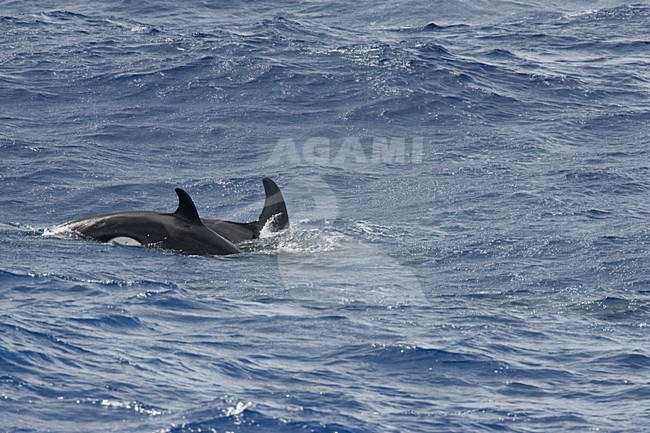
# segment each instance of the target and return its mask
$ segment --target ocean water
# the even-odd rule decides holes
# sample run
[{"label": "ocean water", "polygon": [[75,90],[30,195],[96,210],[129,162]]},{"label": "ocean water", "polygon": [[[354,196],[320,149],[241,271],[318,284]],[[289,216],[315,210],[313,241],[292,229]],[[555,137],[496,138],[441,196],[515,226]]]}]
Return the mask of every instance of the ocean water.
[{"label": "ocean water", "polygon": [[[645,432],[650,423],[650,8],[647,2],[599,1],[500,1],[270,2],[0,2],[0,432],[588,432]],[[80,241],[53,230],[59,224],[82,216],[118,210],[173,211],[179,185],[191,193],[202,217],[254,221],[263,206],[263,176],[270,176],[281,186],[290,212],[291,230],[253,242],[249,252],[230,257],[195,257],[142,248]]]}]

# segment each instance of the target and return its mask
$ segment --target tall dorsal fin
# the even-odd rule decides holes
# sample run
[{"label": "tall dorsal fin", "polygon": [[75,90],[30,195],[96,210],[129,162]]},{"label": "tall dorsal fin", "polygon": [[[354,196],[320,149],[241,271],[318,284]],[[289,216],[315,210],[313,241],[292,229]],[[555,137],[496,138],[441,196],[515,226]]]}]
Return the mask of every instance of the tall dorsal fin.
[{"label": "tall dorsal fin", "polygon": [[179,187],[175,189],[179,199],[179,204],[177,209],[174,214],[187,220],[195,222],[200,222],[200,220],[197,209],[188,193]]},{"label": "tall dorsal fin", "polygon": [[279,231],[289,226],[288,214],[285,202],[281,191],[275,182],[269,178],[263,178],[263,186],[264,184],[266,198],[265,199],[264,207],[258,221],[251,223],[256,225],[257,229],[261,230],[265,225],[269,219],[274,218],[273,223],[272,231]]}]

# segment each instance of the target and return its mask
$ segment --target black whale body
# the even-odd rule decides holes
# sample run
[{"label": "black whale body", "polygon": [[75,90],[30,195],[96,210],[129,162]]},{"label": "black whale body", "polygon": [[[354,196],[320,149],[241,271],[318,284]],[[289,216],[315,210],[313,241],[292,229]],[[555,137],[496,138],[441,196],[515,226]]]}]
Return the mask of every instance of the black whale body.
[{"label": "black whale body", "polygon": [[283,230],[289,226],[288,214],[285,202],[281,191],[275,182],[269,178],[264,178],[263,183],[265,190],[265,201],[263,209],[259,217],[256,221],[245,223],[235,222],[220,220],[202,219],[204,225],[216,233],[235,243],[258,238],[262,229],[268,224],[268,229],[273,232]]},{"label": "black whale body", "polygon": [[237,242],[258,238],[263,227],[268,223],[270,231],[278,231],[288,227],[289,223],[286,205],[279,187],[270,178],[263,178],[266,196],[265,205],[258,220],[246,223],[217,220],[202,220],[190,196],[180,188],[175,188],[179,201],[178,209],[172,213],[163,213],[147,211],[118,212],[87,217],[63,224],[62,227],[71,230],[83,238],[104,242],[114,242],[132,245],[139,245],[163,249],[193,255],[223,255],[241,253]]}]

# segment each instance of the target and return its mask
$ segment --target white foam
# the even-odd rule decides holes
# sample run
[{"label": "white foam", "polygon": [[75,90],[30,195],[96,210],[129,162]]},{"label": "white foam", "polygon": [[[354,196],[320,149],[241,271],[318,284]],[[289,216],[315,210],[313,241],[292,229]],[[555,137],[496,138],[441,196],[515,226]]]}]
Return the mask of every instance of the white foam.
[{"label": "white foam", "polygon": [[69,226],[65,224],[57,226],[51,228],[47,228],[43,229],[42,236],[47,237],[65,237],[74,235],[74,230]]}]

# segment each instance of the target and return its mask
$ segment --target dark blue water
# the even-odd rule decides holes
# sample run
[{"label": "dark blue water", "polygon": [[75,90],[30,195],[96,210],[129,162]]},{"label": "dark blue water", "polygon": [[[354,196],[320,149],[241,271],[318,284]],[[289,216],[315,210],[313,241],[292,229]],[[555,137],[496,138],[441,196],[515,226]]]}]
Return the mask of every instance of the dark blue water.
[{"label": "dark blue water", "polygon": [[[650,424],[650,9],[647,3],[614,1],[538,2],[508,2],[208,2],[179,5],[175,2],[0,2],[0,431],[258,432],[536,432],[559,431],[644,432]],[[229,258],[184,256],[151,249],[78,241],[52,229],[80,216],[118,210],[172,211],[176,206],[175,186],[187,189],[204,217],[255,220],[263,204],[262,176],[271,176],[283,189],[293,225],[288,232],[257,241],[256,251]]]}]

